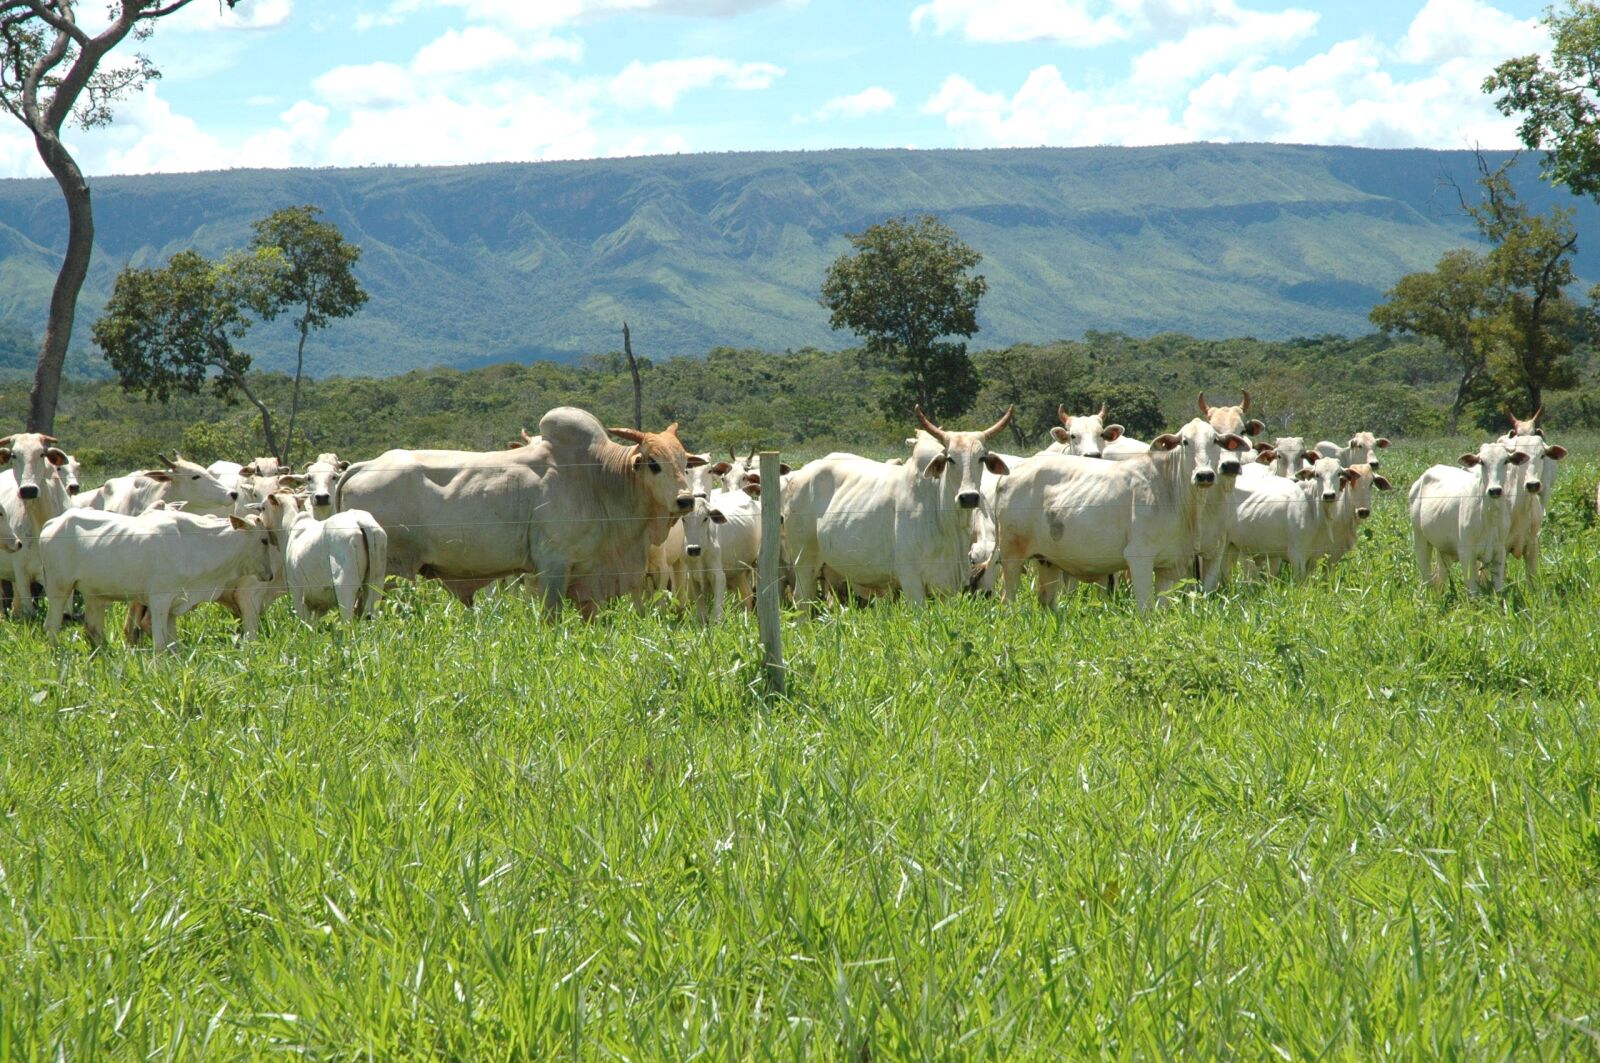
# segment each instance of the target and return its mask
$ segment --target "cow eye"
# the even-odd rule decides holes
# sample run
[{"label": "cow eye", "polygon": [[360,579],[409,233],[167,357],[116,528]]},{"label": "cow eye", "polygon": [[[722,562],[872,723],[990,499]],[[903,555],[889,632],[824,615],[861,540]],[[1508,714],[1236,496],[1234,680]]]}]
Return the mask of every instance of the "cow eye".
[{"label": "cow eye", "polygon": [[200,479],[200,475],[196,474],[191,477],[191,479],[197,481]]},{"label": "cow eye", "polygon": [[648,461],[648,466],[652,473],[660,474],[661,470],[661,466],[658,461],[652,459]]}]

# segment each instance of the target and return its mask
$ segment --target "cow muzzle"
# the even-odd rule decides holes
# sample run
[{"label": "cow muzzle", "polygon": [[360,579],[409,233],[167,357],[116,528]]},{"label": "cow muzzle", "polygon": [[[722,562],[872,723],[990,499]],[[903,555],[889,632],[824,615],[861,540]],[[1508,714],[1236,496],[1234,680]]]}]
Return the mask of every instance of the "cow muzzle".
[{"label": "cow muzzle", "polygon": [[1531,494],[1537,495],[1541,493],[1543,484],[1539,481],[1528,481],[1525,485],[1527,491]]},{"label": "cow muzzle", "polygon": [[67,494],[75,496],[81,491],[81,484],[71,484],[67,486]]},{"label": "cow muzzle", "polygon": [[1336,501],[1337,497],[1337,493],[1332,491],[1325,491],[1322,495],[1322,501],[1328,503]]},{"label": "cow muzzle", "polygon": [[685,552],[687,556],[694,557],[699,557],[702,553],[702,546],[698,545],[690,545],[685,547]]},{"label": "cow muzzle", "polygon": [[1220,464],[1221,474],[1227,476],[1236,476],[1240,474],[1241,470],[1241,463],[1234,461],[1226,461]]},{"label": "cow muzzle", "polygon": [[694,503],[694,498],[690,495],[681,495],[676,498],[676,506],[681,511],[686,511],[692,508]]},{"label": "cow muzzle", "polygon": [[1357,519],[1367,519],[1370,515],[1370,509],[1365,507],[1361,507],[1356,510]]},{"label": "cow muzzle", "polygon": [[236,491],[228,491],[228,498],[232,501],[237,501],[239,497],[239,492],[235,490]]},{"label": "cow muzzle", "polygon": [[964,509],[974,509],[979,505],[980,499],[980,494],[975,491],[966,491],[958,494],[957,499],[959,506]]},{"label": "cow muzzle", "polygon": [[40,493],[37,485],[33,484],[26,484],[19,487],[19,496],[24,500],[30,500],[37,499]]},{"label": "cow muzzle", "polygon": [[313,503],[317,506],[327,506],[331,504],[331,495],[324,493],[313,495]]},{"label": "cow muzzle", "polygon": [[1502,497],[1504,492],[1502,487],[1495,486],[1487,489],[1487,495],[1491,498],[1498,498]]},{"label": "cow muzzle", "polygon": [[1214,484],[1216,477],[1215,471],[1206,470],[1204,471],[1196,471],[1193,475],[1193,483],[1199,486],[1210,486]]}]

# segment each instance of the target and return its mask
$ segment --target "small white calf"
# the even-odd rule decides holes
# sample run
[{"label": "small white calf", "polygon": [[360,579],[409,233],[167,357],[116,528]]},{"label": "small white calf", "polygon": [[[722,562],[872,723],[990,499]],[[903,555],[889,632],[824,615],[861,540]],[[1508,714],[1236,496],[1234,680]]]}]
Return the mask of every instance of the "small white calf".
[{"label": "small white calf", "polygon": [[1332,458],[1322,458],[1308,468],[1302,468],[1294,479],[1277,476],[1238,477],[1230,499],[1234,512],[1222,577],[1225,581],[1238,555],[1266,560],[1272,572],[1286,560],[1296,578],[1304,578],[1312,560],[1328,552],[1331,545],[1330,527],[1340,493],[1355,476]]},{"label": "small white calf", "polygon": [[684,565],[686,597],[694,602],[698,617],[705,622],[709,604],[710,621],[717,622],[722,618],[726,593],[730,582],[739,601],[745,605],[750,600],[760,547],[759,509],[750,495],[741,490],[721,490],[695,499],[694,508],[681,520],[684,531]]},{"label": "small white calf", "polygon": [[287,495],[273,494],[267,504],[282,509],[284,576],[296,615],[307,622],[336,607],[345,621],[350,622],[356,615],[371,616],[381,595],[387,568],[387,534],[368,511],[356,509],[346,510],[321,521],[312,513],[296,509]]}]

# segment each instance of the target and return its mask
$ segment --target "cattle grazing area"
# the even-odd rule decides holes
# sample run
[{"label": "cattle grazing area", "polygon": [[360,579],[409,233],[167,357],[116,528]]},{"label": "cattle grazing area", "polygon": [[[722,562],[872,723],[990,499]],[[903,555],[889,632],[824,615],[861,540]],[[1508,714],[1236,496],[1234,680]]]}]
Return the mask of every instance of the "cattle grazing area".
[{"label": "cattle grazing area", "polygon": [[1432,463],[1454,464],[1483,440],[1394,441],[1382,464],[1393,483],[1332,575],[1269,581],[1242,563],[1222,588],[1140,613],[1124,580],[1110,596],[1087,580],[1043,610],[1032,595],[891,600],[786,615],[789,698],[763,695],[755,619],[730,601],[721,624],[614,600],[589,621],[570,608],[553,624],[529,596],[488,588],[467,611],[436,581],[393,586],[371,620],[306,627],[281,603],[263,614],[259,639],[239,644],[234,616],[205,606],[183,616],[175,654],[90,649],[75,630],[52,647],[40,622],[2,622],[4,741],[0,754],[0,1057],[223,1059],[299,1049],[321,1058],[911,1058],[915,1057],[1580,1058],[1600,1053],[1600,708],[1593,503],[1600,439],[1562,433],[1569,454],[1545,515],[1537,583],[1513,563],[1502,594],[1465,595],[1457,563],[1442,594],[1420,582],[1405,492]]}]

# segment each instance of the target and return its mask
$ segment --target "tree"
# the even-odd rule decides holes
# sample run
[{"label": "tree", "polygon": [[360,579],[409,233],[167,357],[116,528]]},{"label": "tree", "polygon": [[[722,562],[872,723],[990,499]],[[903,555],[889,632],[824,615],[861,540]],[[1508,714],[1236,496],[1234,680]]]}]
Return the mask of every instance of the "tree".
[{"label": "tree", "polygon": [[[38,357],[27,424],[29,431],[52,433],[62,371],[75,320],[76,305],[92,256],[94,229],[89,186],[76,161],[61,140],[62,129],[69,119],[86,130],[111,123],[114,103],[160,75],[145,55],[135,54],[131,62],[100,69],[102,61],[130,35],[136,40],[149,39],[156,21],[187,6],[193,0],[110,0],[107,24],[93,35],[81,26],[76,0],[0,0],[0,105],[30,131],[41,159],[59,186],[68,211],[68,236],[64,257],[52,293],[46,327]],[[239,0],[220,0],[232,8]]]},{"label": "tree", "polygon": [[964,342],[940,340],[949,336],[972,337],[977,331],[976,306],[988,287],[984,276],[967,274],[981,262],[981,255],[960,240],[952,229],[930,214],[915,220],[893,218],[848,237],[855,250],[839,257],[829,268],[822,287],[820,303],[829,310],[832,329],[849,329],[864,339],[867,355],[901,374],[902,383],[882,400],[885,414],[902,417],[915,404],[937,421],[956,418],[972,407],[979,383]]},{"label": "tree", "polygon": [[153,269],[125,268],[118,276],[103,316],[93,325],[92,334],[126,391],[142,390],[147,397],[166,404],[174,393],[196,394],[210,380],[216,393],[229,402],[240,392],[260,411],[268,449],[281,456],[270,409],[251,388],[246,376],[252,359],[236,345],[254,324],[247,310],[261,281],[261,264],[242,255],[218,264],[191,250],[175,253],[166,266]]},{"label": "tree", "polygon": [[1550,7],[1543,18],[1554,43],[1547,63],[1536,53],[1502,61],[1482,86],[1484,93],[1500,93],[1494,103],[1499,111],[1509,117],[1522,116],[1518,136],[1530,150],[1545,149],[1541,170],[1547,179],[1566,186],[1576,194],[1600,198],[1600,6],[1590,0],[1569,0],[1567,9],[1560,13]]},{"label": "tree", "polygon": [[1488,372],[1488,349],[1494,341],[1490,321],[1492,314],[1488,268],[1482,256],[1467,249],[1446,251],[1432,271],[1404,275],[1385,295],[1385,301],[1372,308],[1369,319],[1383,332],[1408,334],[1435,340],[1455,359],[1459,377],[1449,417],[1449,431],[1456,432],[1461,414],[1468,403],[1480,394]]},{"label": "tree", "polygon": [[273,320],[283,312],[294,312],[292,323],[298,334],[295,375],[289,417],[281,452],[274,450],[285,465],[291,464],[295,429],[300,405],[305,346],[310,332],[328,327],[335,320],[353,315],[369,298],[352,271],[362,252],[358,246],[346,242],[336,225],[318,220],[323,211],[312,205],[283,208],[253,223],[251,283],[241,289],[249,305],[263,320]]}]

